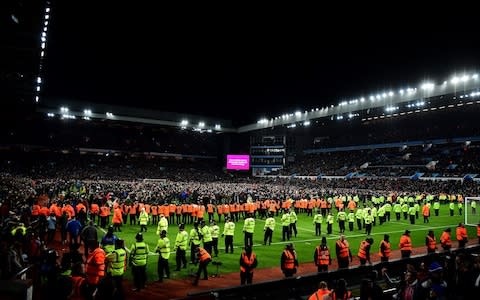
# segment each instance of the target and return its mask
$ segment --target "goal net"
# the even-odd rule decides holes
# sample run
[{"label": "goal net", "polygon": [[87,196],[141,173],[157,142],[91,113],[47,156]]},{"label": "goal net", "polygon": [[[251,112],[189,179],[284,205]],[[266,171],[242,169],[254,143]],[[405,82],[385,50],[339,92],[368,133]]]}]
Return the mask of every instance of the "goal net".
[{"label": "goal net", "polygon": [[464,208],[465,214],[465,225],[476,226],[480,223],[480,214],[479,209],[480,201],[480,197],[466,197],[465,200],[465,204]]}]

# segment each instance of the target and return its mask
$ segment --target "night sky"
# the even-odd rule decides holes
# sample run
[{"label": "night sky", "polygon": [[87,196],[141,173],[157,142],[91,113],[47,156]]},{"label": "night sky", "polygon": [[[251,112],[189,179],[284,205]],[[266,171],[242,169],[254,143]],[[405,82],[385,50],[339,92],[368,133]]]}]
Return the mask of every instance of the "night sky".
[{"label": "night sky", "polygon": [[455,72],[476,71],[480,68],[480,49],[476,27],[464,27],[461,32],[450,26],[435,26],[434,29],[397,26],[390,28],[384,23],[348,23],[325,21],[297,15],[294,19],[285,15],[265,14],[244,15],[230,8],[223,13],[206,9],[199,11],[172,11],[146,6],[136,7],[135,3],[99,6],[97,1],[59,1],[52,9],[52,22],[49,38],[45,96],[71,98],[84,101],[115,104],[162,110],[197,114],[234,120],[236,125],[254,122],[262,117],[273,117],[283,113],[309,109],[386,90],[414,86],[426,79],[442,81]]}]

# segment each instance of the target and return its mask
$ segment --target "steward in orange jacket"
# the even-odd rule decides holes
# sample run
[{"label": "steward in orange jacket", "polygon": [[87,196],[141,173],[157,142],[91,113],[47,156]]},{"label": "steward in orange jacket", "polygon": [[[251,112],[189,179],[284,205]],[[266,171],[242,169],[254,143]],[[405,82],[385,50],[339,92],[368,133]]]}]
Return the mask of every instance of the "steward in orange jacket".
[{"label": "steward in orange jacket", "polygon": [[405,233],[401,236],[400,240],[399,247],[401,251],[401,257],[404,258],[408,258],[411,256],[412,248],[412,244],[410,236],[410,232],[409,230],[405,230]]}]

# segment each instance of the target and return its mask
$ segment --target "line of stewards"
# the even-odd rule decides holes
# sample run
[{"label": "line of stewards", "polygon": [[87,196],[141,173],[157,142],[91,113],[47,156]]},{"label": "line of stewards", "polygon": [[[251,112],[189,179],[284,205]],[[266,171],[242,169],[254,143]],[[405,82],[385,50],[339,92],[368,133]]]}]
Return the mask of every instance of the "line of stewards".
[{"label": "line of stewards", "polygon": [[324,272],[328,271],[328,266],[331,265],[331,261],[332,261],[329,248],[328,249],[326,237],[322,237],[321,244],[315,248],[314,256],[314,260],[315,264],[317,267],[318,272]]},{"label": "line of stewards", "polygon": [[411,256],[412,248],[412,243],[409,230],[405,230],[404,234],[400,237],[400,240],[399,247],[401,251],[401,257],[404,258],[408,258]]},{"label": "line of stewards", "polygon": [[134,281],[134,287],[133,291],[139,291],[145,288],[146,280],[147,280],[146,275],[146,267],[148,258],[149,248],[147,244],[143,240],[143,235],[140,231],[136,236],[136,242],[132,246],[130,250],[129,264],[131,265]]},{"label": "line of stewards", "polygon": [[451,228],[448,228],[444,230],[440,238],[441,246],[445,252],[450,250],[452,246],[451,235]]},{"label": "line of stewards", "polygon": [[257,261],[256,255],[253,251],[251,245],[250,247],[249,245],[244,247],[244,249],[241,254],[240,259],[240,284],[242,285],[247,284],[251,284],[253,280],[253,276],[254,270],[257,266],[258,262]]},{"label": "line of stewards", "polygon": [[115,242],[115,250],[109,254],[108,254],[106,258],[108,263],[107,264],[107,274],[112,277],[114,288],[115,286],[116,295],[115,299],[125,299],[122,282],[123,280],[123,276],[126,270],[127,264],[127,255],[126,251],[124,247],[124,241],[121,239],[117,239]]},{"label": "line of stewards", "polygon": [[203,248],[199,246],[195,248],[196,259],[196,263],[200,264],[193,283],[194,286],[197,286],[200,278],[201,273],[203,272],[203,280],[208,280],[208,274],[207,267],[208,265],[211,261],[211,255]]},{"label": "line of stewards", "polygon": [[391,245],[389,241],[389,235],[387,234],[385,234],[383,239],[380,244],[379,251],[379,255],[382,263],[383,262],[388,262],[391,255]]},{"label": "line of stewards", "polygon": [[285,276],[286,277],[292,277],[297,272],[297,268],[299,265],[295,249],[294,250],[293,244],[290,243],[286,245],[285,249],[282,253],[281,260],[281,269]]},{"label": "line of stewards", "polygon": [[349,266],[349,262],[353,262],[353,258],[350,250],[348,241],[346,240],[344,235],[341,235],[339,240],[336,241],[336,250],[337,260],[339,268],[348,268]]}]

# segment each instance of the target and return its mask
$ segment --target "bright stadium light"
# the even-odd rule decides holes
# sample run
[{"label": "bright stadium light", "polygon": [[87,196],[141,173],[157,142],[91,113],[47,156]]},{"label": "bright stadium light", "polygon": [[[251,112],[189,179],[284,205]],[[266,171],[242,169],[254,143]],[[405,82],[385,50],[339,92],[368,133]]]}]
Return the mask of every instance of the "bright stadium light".
[{"label": "bright stadium light", "polygon": [[474,80],[478,79],[478,74],[473,74],[472,77],[472,79],[476,79]]},{"label": "bright stadium light", "polygon": [[41,77],[37,77],[37,82],[39,85],[42,81]]},{"label": "bright stadium light", "polygon": [[387,94],[391,97],[394,95],[393,91],[391,91]]},{"label": "bright stadium light", "polygon": [[47,113],[47,116],[49,117],[53,117],[56,115],[53,113]]},{"label": "bright stadium light", "polygon": [[114,117],[113,113],[109,112],[106,112],[106,117],[109,118],[113,118]]},{"label": "bright stadium light", "polygon": [[369,97],[370,101],[375,101],[375,97],[373,96],[371,96]]},{"label": "bright stadium light", "polygon": [[49,14],[45,14],[45,20],[48,20],[49,18]]},{"label": "bright stadium light", "polygon": [[184,126],[188,125],[189,121],[187,120],[182,120],[180,124],[183,126]]},{"label": "bright stadium light", "polygon": [[402,89],[400,89],[399,92],[402,96],[404,94],[404,90]]},{"label": "bright stadium light", "polygon": [[465,82],[469,80],[469,76],[467,75],[463,75],[461,79],[461,81]]},{"label": "bright stadium light", "polygon": [[38,104],[39,100],[39,96],[35,96],[35,100]]},{"label": "bright stadium light", "polygon": [[365,102],[365,98],[363,96],[360,100],[361,102]]},{"label": "bright stadium light", "polygon": [[452,84],[457,84],[458,83],[460,79],[459,78],[455,76],[455,77],[452,78],[451,81]]},{"label": "bright stadium light", "polygon": [[201,121],[201,122],[198,123],[198,127],[201,128],[205,127],[205,123]]},{"label": "bright stadium light", "polygon": [[221,125],[219,124],[215,124],[215,130],[220,130],[221,129]]},{"label": "bright stadium light", "polygon": [[444,80],[443,85],[446,85],[447,83],[447,81],[445,81]]},{"label": "bright stadium light", "polygon": [[45,11],[47,13],[51,12],[50,11],[50,8],[48,6]]},{"label": "bright stadium light", "polygon": [[302,124],[305,126],[309,126],[310,125],[310,121],[306,121]]},{"label": "bright stadium light", "polygon": [[92,115],[92,111],[89,109],[85,109],[84,111],[84,115],[89,116],[91,116]]},{"label": "bright stadium light", "polygon": [[434,88],[434,84],[432,83],[425,83],[421,85],[421,88],[424,90],[433,90]]}]

